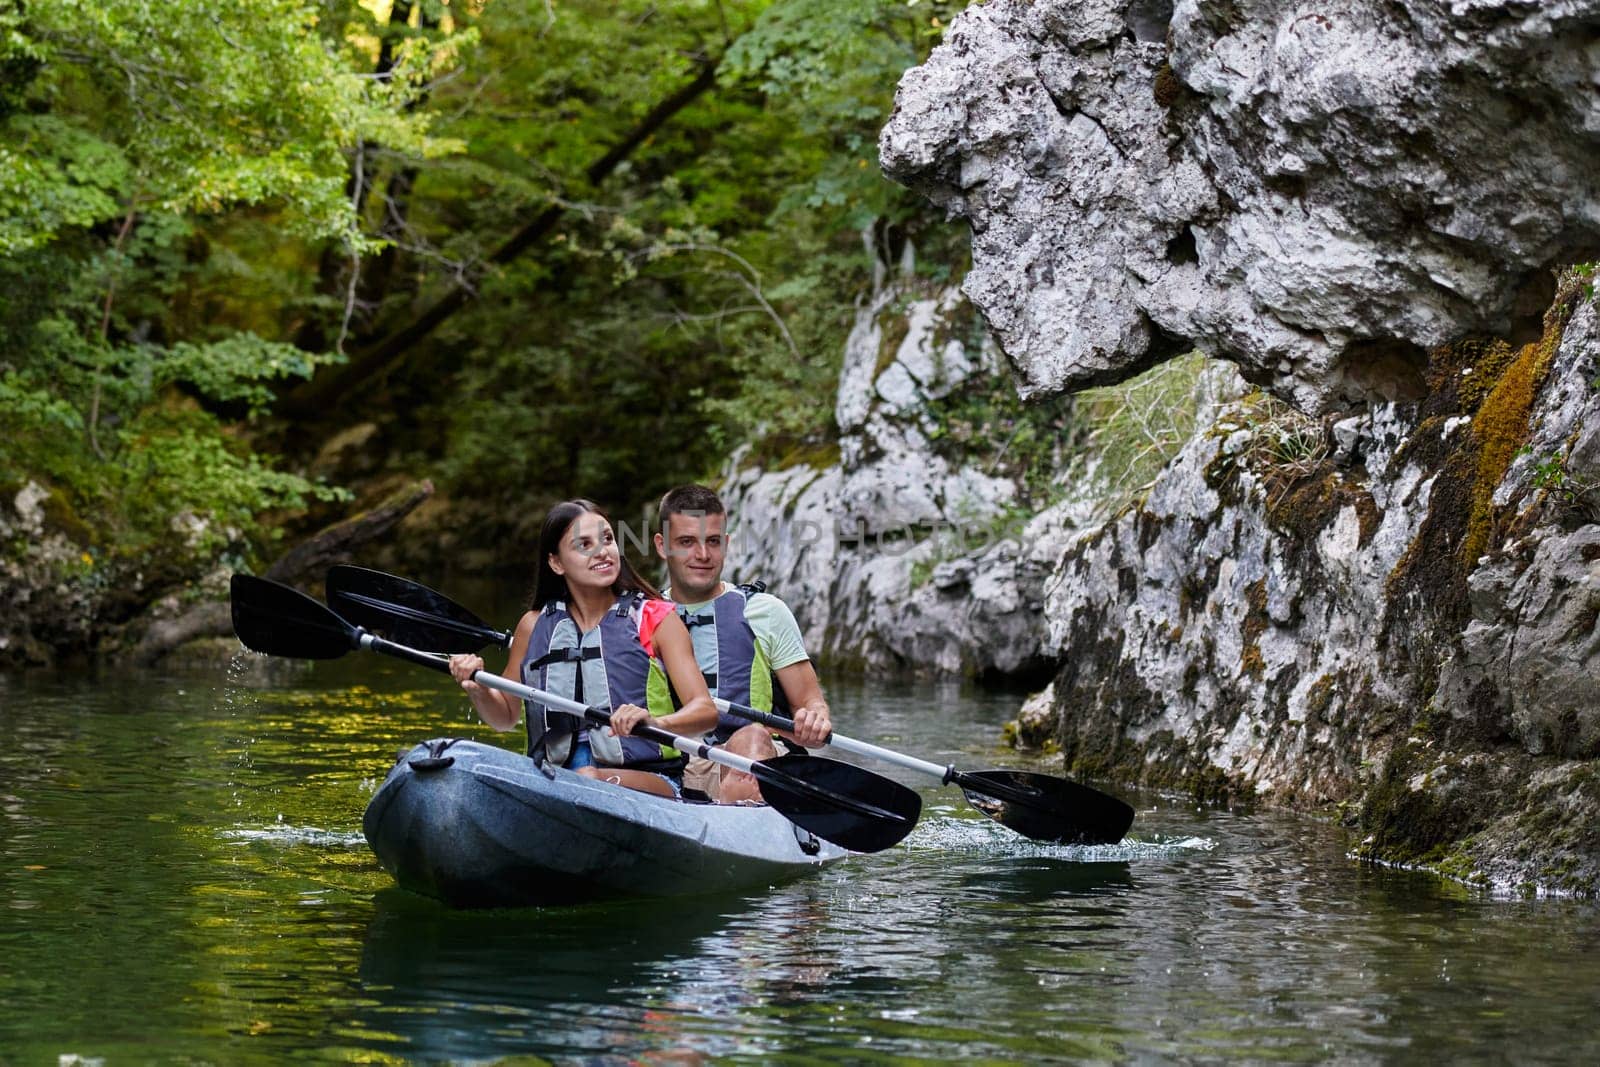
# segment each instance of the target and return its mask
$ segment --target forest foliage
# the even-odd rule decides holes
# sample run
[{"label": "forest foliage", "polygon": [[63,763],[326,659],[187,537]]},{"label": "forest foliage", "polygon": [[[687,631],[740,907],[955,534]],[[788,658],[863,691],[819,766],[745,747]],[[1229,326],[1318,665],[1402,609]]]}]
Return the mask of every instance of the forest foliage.
[{"label": "forest foliage", "polygon": [[[56,520],[101,564],[119,561],[152,585],[181,581],[205,563],[263,561],[280,530],[349,507],[350,487],[421,475],[480,509],[471,529],[482,540],[517,534],[547,500],[583,493],[625,508],[674,481],[705,475],[733,444],[760,434],[825,436],[841,343],[871,273],[874,243],[917,239],[929,270],[959,270],[962,241],[910,195],[881,178],[874,148],[900,73],[926,56],[959,4],[904,0],[646,3],[641,0],[206,0],[170,6],[135,0],[0,0],[0,494],[34,481],[50,490]],[[364,422],[379,428],[358,474],[318,457],[324,443]]]}]

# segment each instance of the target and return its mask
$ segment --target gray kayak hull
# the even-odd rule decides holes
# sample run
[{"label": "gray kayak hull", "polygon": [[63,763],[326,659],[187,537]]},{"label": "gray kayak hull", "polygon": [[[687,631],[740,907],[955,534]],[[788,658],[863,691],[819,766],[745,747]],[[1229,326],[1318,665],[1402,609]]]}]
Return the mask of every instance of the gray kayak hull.
[{"label": "gray kayak hull", "polygon": [[771,807],[698,804],[652,796],[535,763],[522,754],[468,740],[437,740],[420,744],[400,758],[367,807],[362,825],[370,847],[400,886],[459,907],[511,907],[576,902],[616,896],[669,896],[766,887],[813,871],[852,854],[798,828]]}]

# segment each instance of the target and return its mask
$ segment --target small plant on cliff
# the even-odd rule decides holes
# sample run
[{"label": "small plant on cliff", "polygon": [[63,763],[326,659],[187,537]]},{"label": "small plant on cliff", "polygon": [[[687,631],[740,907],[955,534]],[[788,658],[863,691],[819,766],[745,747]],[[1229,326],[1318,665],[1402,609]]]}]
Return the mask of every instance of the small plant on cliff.
[{"label": "small plant on cliff", "polygon": [[1595,273],[1600,264],[1592,263],[1577,263],[1571,268],[1582,288],[1582,292],[1585,299],[1594,299],[1596,293],[1595,280]]},{"label": "small plant on cliff", "polygon": [[1565,457],[1557,454],[1534,455],[1532,447],[1524,445],[1518,456],[1532,456],[1530,475],[1531,485],[1547,493],[1558,505],[1593,521],[1600,519],[1600,485],[1568,468]]},{"label": "small plant on cliff", "polygon": [[1033,512],[1052,502],[1052,476],[1060,469],[1066,444],[1071,440],[1074,424],[1074,405],[1071,397],[1054,397],[1032,402],[1020,401],[1008,379],[977,377],[961,389],[928,403],[923,428],[935,452],[955,461],[980,465],[985,474],[1008,476],[1017,482],[1022,498],[1018,503]]},{"label": "small plant on cliff", "polygon": [[1317,470],[1329,454],[1327,435],[1319,422],[1275,397],[1262,393],[1252,398],[1251,406],[1253,435],[1245,458],[1263,477],[1269,492],[1268,506],[1277,506],[1299,481]]}]

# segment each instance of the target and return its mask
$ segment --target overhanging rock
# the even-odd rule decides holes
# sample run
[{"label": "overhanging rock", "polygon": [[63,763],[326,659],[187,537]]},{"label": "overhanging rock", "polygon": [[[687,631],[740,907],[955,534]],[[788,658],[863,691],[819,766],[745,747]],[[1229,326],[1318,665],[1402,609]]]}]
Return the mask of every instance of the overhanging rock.
[{"label": "overhanging rock", "polygon": [[1550,269],[1600,252],[1600,0],[1403,0],[1176,2],[1093,0],[997,0],[962,13],[926,64],[905,74],[879,148],[885,172],[971,222],[974,265],[964,285],[1015,366],[1025,396],[1118,381],[1175,352],[1195,346],[1238,363],[1246,377],[1310,413],[1419,395],[1427,348],[1479,330],[1509,337],[1532,332],[1553,291]]}]

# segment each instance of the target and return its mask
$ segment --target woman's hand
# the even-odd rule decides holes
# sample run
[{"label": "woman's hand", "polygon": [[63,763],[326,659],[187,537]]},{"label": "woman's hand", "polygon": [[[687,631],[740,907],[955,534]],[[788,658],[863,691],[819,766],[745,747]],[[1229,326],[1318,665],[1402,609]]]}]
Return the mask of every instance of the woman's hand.
[{"label": "woman's hand", "polygon": [[631,704],[623,704],[614,710],[610,718],[610,726],[613,733],[619,737],[629,736],[634,728],[649,721],[651,716],[647,709]]},{"label": "woman's hand", "polygon": [[477,671],[485,669],[485,661],[477,654],[455,654],[449,657],[450,674],[470,696],[484,689],[480,684],[471,679]]}]

